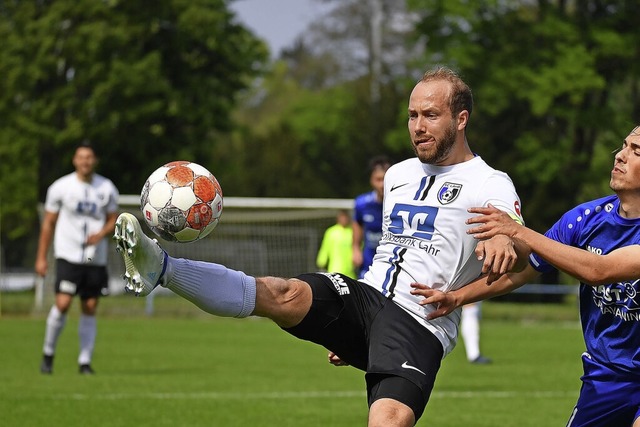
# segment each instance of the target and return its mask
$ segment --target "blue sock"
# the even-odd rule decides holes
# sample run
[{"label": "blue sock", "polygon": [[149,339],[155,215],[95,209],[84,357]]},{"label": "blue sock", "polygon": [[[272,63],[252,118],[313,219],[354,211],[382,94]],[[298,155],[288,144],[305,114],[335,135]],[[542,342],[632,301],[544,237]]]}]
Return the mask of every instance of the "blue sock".
[{"label": "blue sock", "polygon": [[256,278],[247,275],[243,272],[229,269],[219,264],[177,258],[167,257],[167,264],[166,282],[164,286],[186,299],[190,301],[203,310],[214,315],[226,317],[248,317],[253,312],[256,302]]}]

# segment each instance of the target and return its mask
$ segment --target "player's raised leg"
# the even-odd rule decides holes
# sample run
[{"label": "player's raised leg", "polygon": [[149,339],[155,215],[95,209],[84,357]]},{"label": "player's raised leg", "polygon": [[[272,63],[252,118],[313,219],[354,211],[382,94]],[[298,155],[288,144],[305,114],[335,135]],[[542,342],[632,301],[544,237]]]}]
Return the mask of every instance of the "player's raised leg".
[{"label": "player's raised leg", "polygon": [[312,297],[309,285],[301,280],[272,277],[255,278],[242,272],[230,269],[219,264],[169,257],[157,242],[144,234],[136,217],[128,213],[123,213],[117,218],[114,236],[118,252],[122,255],[125,265],[125,273],[126,289],[142,296],[147,295],[157,286],[161,285],[190,301],[206,312],[223,317],[244,317],[255,315],[270,318],[283,328],[297,325],[309,311]]}]

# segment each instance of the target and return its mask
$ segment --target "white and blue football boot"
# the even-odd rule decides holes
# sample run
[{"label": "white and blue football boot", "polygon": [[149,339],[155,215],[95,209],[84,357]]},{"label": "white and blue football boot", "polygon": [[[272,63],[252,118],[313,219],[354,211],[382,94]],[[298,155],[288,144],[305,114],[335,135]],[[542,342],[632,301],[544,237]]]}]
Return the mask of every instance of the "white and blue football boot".
[{"label": "white and blue football boot", "polygon": [[125,265],[125,271],[124,275],[126,291],[133,292],[138,296],[146,296],[159,285],[163,283],[164,275],[167,265],[167,254],[159,245],[157,240],[150,238],[144,234],[137,218],[129,213],[121,213],[116,221],[114,236],[117,251],[121,254]]}]

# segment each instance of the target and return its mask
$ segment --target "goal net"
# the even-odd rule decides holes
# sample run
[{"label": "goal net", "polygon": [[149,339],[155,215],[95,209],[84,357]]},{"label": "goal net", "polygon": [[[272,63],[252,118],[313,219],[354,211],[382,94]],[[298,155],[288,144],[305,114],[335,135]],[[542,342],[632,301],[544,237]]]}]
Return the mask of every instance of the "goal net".
[{"label": "goal net", "polygon": [[[290,277],[303,273],[316,271],[315,259],[325,230],[335,223],[337,211],[341,209],[352,210],[354,201],[350,199],[307,199],[226,197],[220,223],[212,233],[201,240],[189,243],[180,243],[160,241],[163,248],[172,256],[219,263],[254,276],[268,275]],[[121,277],[124,271],[120,257],[116,255],[114,246],[109,259],[110,286],[112,293],[122,292],[124,287]],[[143,229],[150,237],[156,237],[143,223],[139,206],[139,196],[131,195],[120,195],[120,208],[137,216],[143,224]]]}]

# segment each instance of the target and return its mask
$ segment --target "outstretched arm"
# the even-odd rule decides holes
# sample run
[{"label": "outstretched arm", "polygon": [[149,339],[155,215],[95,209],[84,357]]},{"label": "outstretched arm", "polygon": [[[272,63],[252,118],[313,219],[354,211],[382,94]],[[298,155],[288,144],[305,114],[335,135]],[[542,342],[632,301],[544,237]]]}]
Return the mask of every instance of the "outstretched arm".
[{"label": "outstretched arm", "polygon": [[412,284],[412,294],[424,297],[425,298],[418,303],[422,305],[433,304],[437,309],[428,314],[428,319],[434,319],[449,314],[457,308],[467,304],[506,294],[529,282],[540,274],[528,264],[522,271],[503,275],[492,283],[489,284],[485,275],[454,291],[444,292],[430,288],[426,285],[417,283]]},{"label": "outstretched arm", "polygon": [[485,239],[500,234],[504,234],[522,242],[557,268],[586,283],[593,285],[605,284],[634,279],[640,277],[640,245],[632,245],[617,249],[606,255],[598,255],[585,250],[560,243],[513,221],[508,215],[491,206],[489,207],[471,208],[468,212],[482,214],[468,219],[467,224],[479,224],[467,231],[479,239]]}]

